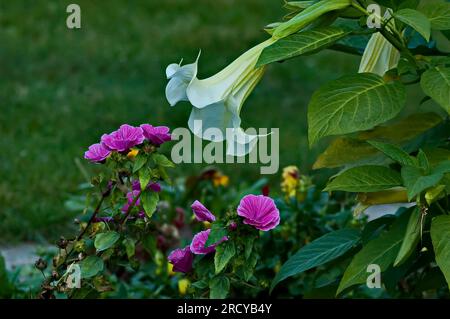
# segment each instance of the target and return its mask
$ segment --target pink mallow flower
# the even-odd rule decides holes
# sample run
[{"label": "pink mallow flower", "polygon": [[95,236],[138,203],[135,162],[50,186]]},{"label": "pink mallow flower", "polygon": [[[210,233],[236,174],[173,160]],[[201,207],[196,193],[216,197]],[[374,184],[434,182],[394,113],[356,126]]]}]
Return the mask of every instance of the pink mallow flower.
[{"label": "pink mallow flower", "polygon": [[144,141],[144,137],[142,128],[138,127],[134,127],[127,124],[122,124],[118,130],[113,132],[109,134],[104,134],[101,138],[101,143],[107,148],[111,150],[122,152],[128,150],[133,147],[140,144]]},{"label": "pink mallow flower", "polygon": [[168,255],[168,260],[173,266],[173,271],[176,272],[187,273],[191,271],[192,269],[193,258],[194,256],[191,251],[189,246],[187,246],[183,249],[177,249],[171,252],[169,256]]},{"label": "pink mallow flower", "polygon": [[99,143],[89,146],[88,151],[85,152],[84,157],[84,158],[89,160],[92,162],[101,162],[105,160],[110,154],[110,150],[106,148],[102,145],[102,144]]},{"label": "pink mallow flower", "polygon": [[238,207],[237,210],[238,215],[244,217],[244,224],[247,224],[253,226],[257,229],[264,231],[270,230],[274,228],[279,224],[280,220],[280,216],[279,211],[276,206],[273,200],[269,197],[262,195],[247,195],[243,198],[242,198]]},{"label": "pink mallow flower", "polygon": [[191,206],[197,220],[200,221],[214,222],[216,219],[214,215],[200,202],[197,199]]},{"label": "pink mallow flower", "polygon": [[149,124],[143,124],[139,126],[142,128],[144,137],[150,141],[153,145],[158,146],[159,146],[165,142],[170,141],[171,139],[171,135],[169,132],[169,128],[165,126],[153,126]]},{"label": "pink mallow flower", "polygon": [[207,247],[205,247],[205,245],[208,239],[211,230],[207,228],[207,230],[197,233],[193,238],[190,247],[191,252],[195,254],[206,254],[211,253],[215,251],[215,247],[224,241],[228,240],[229,239],[225,236],[218,242],[214,244]]}]

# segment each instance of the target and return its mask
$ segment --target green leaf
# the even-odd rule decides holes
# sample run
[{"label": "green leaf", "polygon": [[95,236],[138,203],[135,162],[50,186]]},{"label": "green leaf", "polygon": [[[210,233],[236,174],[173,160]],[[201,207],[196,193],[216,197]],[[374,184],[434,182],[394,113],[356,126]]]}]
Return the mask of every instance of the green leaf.
[{"label": "green leaf", "polygon": [[424,170],[416,167],[406,166],[402,167],[401,173],[404,185],[407,189],[408,199],[410,200],[423,191],[436,185],[441,181],[446,173],[450,172],[450,161],[444,161],[432,168],[429,174],[425,174]]},{"label": "green leaf", "polygon": [[324,264],[339,257],[356,245],[360,239],[359,232],[352,229],[343,229],[328,233],[307,245],[302,248],[287,261],[281,268],[272,282],[271,287],[271,292],[277,284],[287,278]]},{"label": "green leaf", "polygon": [[164,155],[159,153],[154,153],[153,155],[152,153],[152,158],[156,165],[164,167],[172,168],[175,167],[175,164],[171,161]]},{"label": "green leaf", "polygon": [[422,13],[416,10],[407,8],[398,11],[394,13],[394,17],[400,21],[410,26],[414,29],[420,34],[429,42],[431,30],[431,24],[427,17]]},{"label": "green leaf", "polygon": [[258,258],[258,254],[255,252],[253,252],[246,260],[242,266],[242,274],[245,281],[249,281],[253,275]]},{"label": "green leaf", "polygon": [[351,5],[352,0],[336,0],[330,1],[326,0],[322,0],[309,6],[294,17],[288,21],[282,23],[277,27],[275,29],[272,36],[276,39],[280,39],[297,32],[314,21],[318,18],[326,13],[331,11],[343,9]]},{"label": "green leaf", "polygon": [[139,172],[139,178],[140,186],[141,190],[145,190],[147,187],[147,186],[151,179],[151,170],[148,168],[144,169],[141,169]]},{"label": "green leaf", "polygon": [[390,188],[401,185],[402,181],[399,173],[385,166],[368,165],[364,165],[348,169],[343,172],[331,181],[323,191],[335,191],[337,190],[351,192],[374,192]]},{"label": "green leaf", "polygon": [[450,3],[446,2],[432,2],[428,0],[425,5],[420,8],[421,12],[423,12],[428,19],[431,23],[431,28],[437,30],[446,30],[450,29]]},{"label": "green leaf", "polygon": [[422,74],[421,81],[421,86],[424,92],[429,96],[437,103],[446,110],[449,115],[450,113],[450,68],[439,67],[435,67],[428,70]]},{"label": "green leaf", "polygon": [[446,160],[439,163],[432,168],[431,171],[432,174],[445,174],[450,172],[450,160]]},{"label": "green leaf", "polygon": [[218,274],[223,270],[225,269],[227,265],[234,256],[236,253],[234,242],[230,241],[222,244],[216,247],[216,250],[214,258],[215,269],[215,273]]},{"label": "green leaf", "polygon": [[320,27],[320,28],[308,30],[294,34],[279,40],[273,44],[265,48],[262,52],[257,63],[257,67],[267,64],[288,59],[308,53],[315,52],[325,48],[346,36],[351,32],[348,30],[336,27]]},{"label": "green leaf", "polygon": [[450,215],[442,215],[437,217],[433,218],[431,225],[431,236],[434,250],[435,254],[436,262],[444,275],[448,284],[450,289]]},{"label": "green leaf", "polygon": [[194,288],[202,290],[207,288],[208,286],[208,285],[207,281],[206,281],[202,279],[202,280],[197,281],[191,284],[191,287],[195,287]]},{"label": "green leaf", "polygon": [[228,278],[224,276],[219,276],[212,279],[211,280],[209,285],[210,289],[210,299],[224,299],[228,295],[230,287],[230,283]]},{"label": "green leaf", "polygon": [[128,258],[130,258],[134,256],[135,254],[135,244],[134,240],[130,238],[126,238],[125,240],[124,238],[123,245],[125,246],[125,250]]},{"label": "green leaf", "polygon": [[361,160],[372,157],[377,153],[376,149],[364,141],[352,138],[342,137],[338,137],[332,141],[324,152],[319,155],[313,166],[313,169],[328,168],[333,168],[342,166],[348,164],[355,163]]},{"label": "green leaf", "polygon": [[394,224],[389,231],[383,234],[379,237],[371,241],[366,245],[356,254],[347,268],[339,285],[336,295],[340,293],[345,289],[351,286],[358,284],[366,283],[368,275],[367,268],[370,264],[375,264],[379,266],[382,272],[386,270],[394,261],[398,253],[405,233],[406,223],[406,217],[410,217],[404,213]]},{"label": "green leaf", "polygon": [[141,201],[145,212],[149,219],[150,218],[151,218],[157,207],[157,206],[159,199],[159,194],[150,190],[145,190],[141,195]]},{"label": "green leaf", "polygon": [[108,231],[106,232],[97,234],[95,237],[94,245],[98,252],[99,251],[103,251],[113,246],[117,241],[120,237],[120,234],[114,231]]},{"label": "green leaf", "polygon": [[133,173],[137,172],[140,169],[145,165],[147,161],[147,157],[143,155],[139,154],[138,154],[135,159],[134,161],[133,168]]},{"label": "green leaf", "polygon": [[410,165],[412,166],[416,164],[415,160],[409,154],[399,147],[393,144],[380,142],[376,141],[368,141],[368,143],[376,148],[382,152],[393,160],[401,164],[402,165]]},{"label": "green leaf", "polygon": [[399,81],[386,82],[379,75],[368,73],[360,73],[362,74],[344,76],[327,84],[314,93],[308,107],[309,137],[310,147],[314,144],[321,138],[326,136],[344,134],[370,129],[395,117],[404,106],[406,95],[404,86]]},{"label": "green leaf", "polygon": [[421,167],[423,170],[428,171],[429,169],[429,162],[427,157],[425,153],[420,149],[417,156],[417,160],[419,167]]},{"label": "green leaf", "polygon": [[101,272],[102,272],[104,268],[104,264],[102,259],[100,257],[96,256],[88,256],[80,262],[79,263],[81,274],[81,278],[90,278],[95,276]]},{"label": "green leaf", "polygon": [[205,244],[205,248],[206,247],[210,246],[222,240],[223,237],[227,235],[227,230],[226,226],[221,223],[217,222],[216,222],[212,224],[210,229],[211,229],[207,240]]},{"label": "green leaf", "polygon": [[255,239],[255,237],[249,237],[251,238],[247,238],[244,243],[245,248],[244,249],[244,255],[245,259],[249,259],[252,253]]},{"label": "green leaf", "polygon": [[415,207],[410,215],[405,234],[401,246],[394,263],[394,266],[399,266],[405,262],[412,253],[416,247],[420,239],[420,219],[421,213],[419,209]]},{"label": "green leaf", "polygon": [[325,167],[330,168],[339,167],[347,164],[360,163],[364,160],[373,163],[377,150],[366,142],[367,139],[382,139],[394,143],[399,143],[403,144],[417,137],[442,122],[442,118],[434,113],[416,113],[402,119],[388,126],[378,126],[371,131],[360,132],[356,138],[343,137],[339,137],[333,140],[327,148],[318,158],[314,164],[313,169],[317,169]]}]

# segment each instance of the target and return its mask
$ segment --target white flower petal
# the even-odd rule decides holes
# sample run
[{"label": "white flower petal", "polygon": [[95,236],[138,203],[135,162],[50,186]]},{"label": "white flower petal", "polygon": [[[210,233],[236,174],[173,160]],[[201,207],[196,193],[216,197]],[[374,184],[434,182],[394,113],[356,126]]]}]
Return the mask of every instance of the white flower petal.
[{"label": "white flower petal", "polygon": [[171,77],[180,69],[180,65],[175,63],[171,63],[166,69],[166,75],[167,79],[173,78]]},{"label": "white flower petal", "polygon": [[179,102],[180,101],[188,101],[188,99],[186,93],[186,89],[188,85],[182,78],[178,77],[173,77],[168,83],[165,90],[166,98],[170,105],[173,106]]},{"label": "white flower petal", "polygon": [[254,135],[246,134],[242,128],[238,127],[233,130],[233,134],[231,140],[229,137],[227,140],[227,147],[226,154],[232,156],[236,156],[240,157],[249,154],[256,145],[258,140],[258,135]]},{"label": "white flower petal", "polygon": [[246,78],[248,74],[253,72],[258,59],[263,49],[276,41],[271,38],[254,47],[243,54],[224,69],[210,78],[200,80],[196,78],[193,79],[187,90],[187,95],[192,105],[198,108],[202,108],[226,99],[235,86],[241,83],[242,79]]},{"label": "white flower petal", "polygon": [[[216,142],[220,142],[224,140],[226,136],[226,128],[233,128],[233,124],[236,120],[235,119],[236,115],[231,112],[230,111],[224,102],[219,102],[208,106],[201,109],[193,107],[188,121],[188,125],[193,134],[203,139],[204,139]],[[221,137],[216,136],[212,137],[205,134],[205,131],[210,128],[214,128],[218,129],[222,133]],[[201,126],[198,124],[201,123]]]},{"label": "white flower petal", "polygon": [[200,56],[200,52],[197,59],[194,63],[181,66],[177,64],[171,64],[167,67],[166,72],[167,77],[170,79],[166,87],[166,98],[172,107],[180,101],[187,101],[188,99],[186,92],[187,88],[195,76],[196,78],[198,67],[198,60]]}]

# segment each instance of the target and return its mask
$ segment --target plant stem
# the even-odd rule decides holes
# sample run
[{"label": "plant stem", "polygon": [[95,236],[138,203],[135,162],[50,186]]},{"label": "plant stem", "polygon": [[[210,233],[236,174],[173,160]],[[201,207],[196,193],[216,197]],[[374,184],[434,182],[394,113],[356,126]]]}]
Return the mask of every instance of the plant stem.
[{"label": "plant stem", "polygon": [[133,208],[140,197],[143,191],[140,191],[138,195],[134,198],[131,204],[130,203],[125,214],[125,216],[121,222],[121,227],[123,227],[123,226],[127,220],[128,217],[132,209]]},{"label": "plant stem", "polygon": [[104,200],[108,195],[106,192],[104,192],[101,197],[93,213],[86,226],[77,237],[76,239],[77,241],[80,240],[85,233],[96,217],[100,210],[102,204]]}]

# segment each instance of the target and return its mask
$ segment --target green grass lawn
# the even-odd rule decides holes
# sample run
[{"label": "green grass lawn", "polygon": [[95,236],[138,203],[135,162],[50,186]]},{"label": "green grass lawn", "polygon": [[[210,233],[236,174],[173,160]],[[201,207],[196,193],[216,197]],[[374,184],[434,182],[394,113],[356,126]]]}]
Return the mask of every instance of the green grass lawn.
[{"label": "green grass lawn", "polygon": [[[25,1],[17,0],[0,2],[0,150],[0,241],[36,240],[40,238],[53,238],[71,221],[71,214],[64,207],[64,202],[84,179],[74,160],[81,159],[85,149],[97,140],[102,133],[111,131],[123,123],[138,124],[145,122],[173,127],[186,126],[191,107],[185,102],[171,109],[165,99],[165,66],[182,58],[188,63],[194,60],[201,48],[202,54],[199,66],[200,77],[208,76],[218,71],[247,49],[268,37],[261,29],[265,24],[276,21],[284,14],[281,0],[237,0],[91,1],[76,1],[82,9],[82,30],[69,30],[66,26],[66,6],[74,1]],[[324,52],[313,58],[298,59],[270,66],[261,83],[250,97],[243,109],[243,124],[247,127],[280,127],[280,148],[281,166],[295,164],[308,172],[319,148],[308,150],[306,135],[306,107],[312,92],[322,84],[347,72],[357,72],[358,58],[347,59],[342,53]],[[259,177],[259,168],[243,164],[223,167],[235,184],[242,178],[252,181]],[[199,171],[203,165],[185,165],[173,173],[180,174]],[[274,176],[274,186],[278,185],[278,176]]]}]

